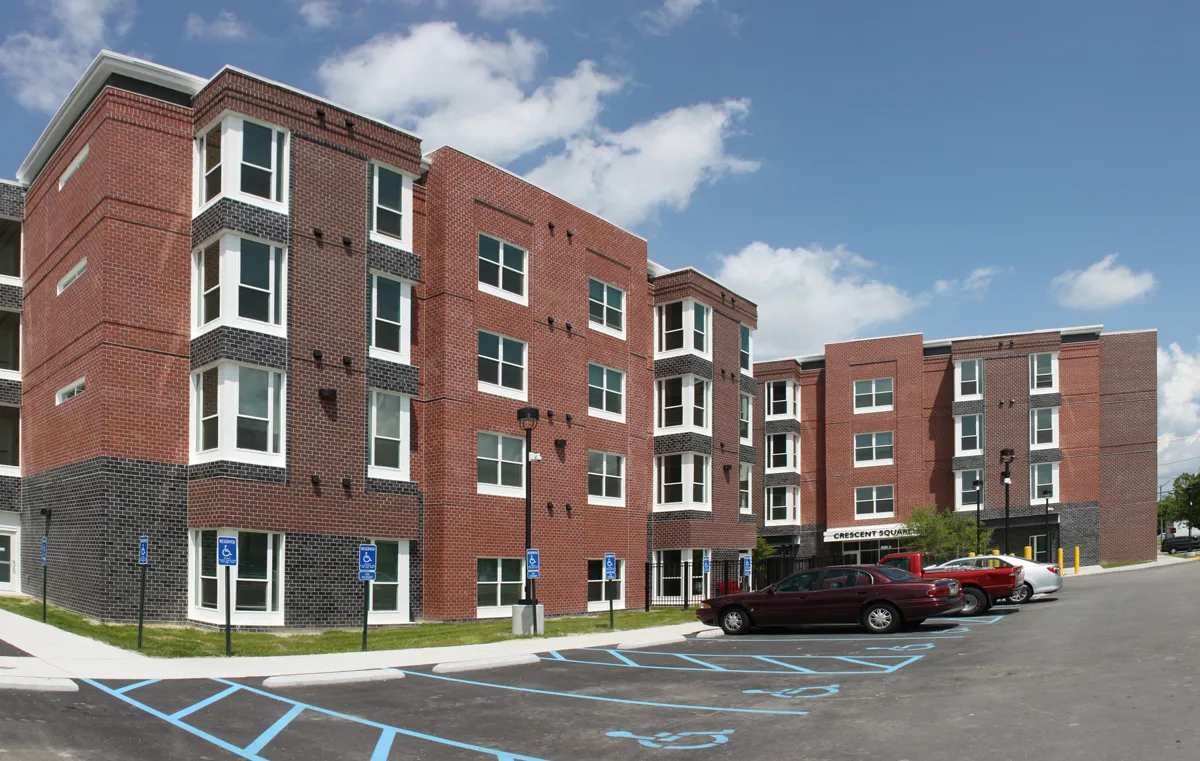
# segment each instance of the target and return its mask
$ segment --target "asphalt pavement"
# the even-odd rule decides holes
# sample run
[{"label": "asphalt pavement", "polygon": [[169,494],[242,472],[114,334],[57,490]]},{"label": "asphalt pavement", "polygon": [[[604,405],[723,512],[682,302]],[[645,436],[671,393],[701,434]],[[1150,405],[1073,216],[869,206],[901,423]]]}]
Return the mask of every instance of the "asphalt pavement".
[{"label": "asphalt pavement", "polygon": [[0,693],[0,759],[241,759],[352,761],[495,759],[499,761],[680,758],[717,759],[803,759],[807,761],[946,761],[985,756],[991,761],[1128,761],[1152,754],[1191,757],[1200,741],[1195,717],[1200,693],[1194,646],[1200,631],[1200,606],[1192,603],[1200,565],[1190,564],[1073,580],[1057,597],[997,608],[973,619],[931,620],[916,631],[873,637],[851,627],[816,628],[735,638],[688,639],[685,643],[629,650],[594,648],[544,652],[537,664],[451,675],[434,675],[429,667],[404,669],[405,678],[386,682],[264,690],[261,678],[81,682],[79,694]]}]

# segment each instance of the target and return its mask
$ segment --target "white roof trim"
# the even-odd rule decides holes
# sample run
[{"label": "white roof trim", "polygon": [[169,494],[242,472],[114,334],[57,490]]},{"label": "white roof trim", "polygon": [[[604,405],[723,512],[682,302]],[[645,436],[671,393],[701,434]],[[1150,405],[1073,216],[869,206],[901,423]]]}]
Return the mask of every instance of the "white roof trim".
[{"label": "white roof trim", "polygon": [[1106,336],[1145,333],[1157,333],[1157,328],[1150,328],[1146,329],[1138,329],[1118,331],[1111,331],[1102,334]]},{"label": "white roof trim", "polygon": [[926,341],[924,346],[937,346],[960,341],[990,339],[1020,335],[1048,333],[1059,333],[1065,335],[1069,335],[1092,332],[1101,332],[1104,325],[1080,326],[1032,330],[1003,333],[968,336],[964,336]]},{"label": "white roof trim", "polygon": [[15,180],[11,180],[0,178],[0,184],[10,185],[23,188],[26,187],[19,182]]},{"label": "white roof trim", "polygon": [[855,338],[842,341],[826,343],[826,346],[832,346],[858,342],[882,340],[924,335],[919,332],[912,332],[910,333],[871,337]]},{"label": "white roof trim", "polygon": [[735,296],[753,305],[757,308],[758,304],[730,287],[721,281],[696,267],[691,265],[686,266],[674,269],[669,268],[650,260],[651,270],[658,267],[662,272],[649,271],[650,277],[661,277],[670,274],[682,272],[691,271],[696,273],[711,281]]}]

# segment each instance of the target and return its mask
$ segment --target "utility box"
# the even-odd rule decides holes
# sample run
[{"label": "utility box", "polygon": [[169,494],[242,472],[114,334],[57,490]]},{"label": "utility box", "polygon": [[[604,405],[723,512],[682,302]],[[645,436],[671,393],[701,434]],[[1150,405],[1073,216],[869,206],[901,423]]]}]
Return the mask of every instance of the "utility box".
[{"label": "utility box", "polygon": [[544,635],[545,629],[544,606],[540,604],[534,605],[514,604],[512,608],[512,634],[517,635]]}]

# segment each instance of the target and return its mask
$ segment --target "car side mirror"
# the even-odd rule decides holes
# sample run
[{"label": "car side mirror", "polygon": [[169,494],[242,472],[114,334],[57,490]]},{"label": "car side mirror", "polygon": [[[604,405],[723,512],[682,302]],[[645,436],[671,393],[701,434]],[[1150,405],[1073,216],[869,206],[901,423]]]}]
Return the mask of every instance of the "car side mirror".
[{"label": "car side mirror", "polygon": [[764,593],[770,595],[774,595],[776,592],[775,586],[773,585],[768,587],[763,590]]}]

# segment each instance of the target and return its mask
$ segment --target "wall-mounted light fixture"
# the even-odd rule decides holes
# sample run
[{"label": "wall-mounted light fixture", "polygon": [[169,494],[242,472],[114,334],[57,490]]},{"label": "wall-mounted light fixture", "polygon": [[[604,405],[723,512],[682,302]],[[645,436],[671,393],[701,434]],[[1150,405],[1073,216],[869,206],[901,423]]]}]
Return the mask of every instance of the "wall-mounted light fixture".
[{"label": "wall-mounted light fixture", "polygon": [[344,355],[342,358],[342,362],[344,366],[348,367],[352,366],[353,361],[351,355]]},{"label": "wall-mounted light fixture", "polygon": [[548,325],[553,326],[555,322],[555,318],[552,316],[547,316],[546,320]]},{"label": "wall-mounted light fixture", "polygon": [[333,402],[337,400],[337,388],[320,388],[318,391],[318,395],[321,400],[327,402]]},{"label": "wall-mounted light fixture", "polygon": [[351,237],[348,235],[344,235],[342,239],[343,245],[348,247],[352,245],[353,242]]},{"label": "wall-mounted light fixture", "polygon": [[354,121],[349,118],[344,119],[344,124],[347,130],[353,130],[354,126]]},{"label": "wall-mounted light fixture", "polygon": [[319,486],[321,483],[321,476],[317,474],[312,474],[310,477],[311,483],[315,486]]},{"label": "wall-mounted light fixture", "polygon": [[561,449],[565,448],[567,444],[567,439],[555,439],[554,442],[555,447]]},{"label": "wall-mounted light fixture", "polygon": [[571,242],[572,239],[574,234],[572,230],[568,229],[567,232],[568,241]]},{"label": "wall-mounted light fixture", "polygon": [[554,411],[550,409],[546,409],[546,415],[548,419],[552,419],[554,415]]},{"label": "wall-mounted light fixture", "polygon": [[723,466],[723,470],[724,470],[726,474],[730,473],[732,469],[732,464],[726,462]]},{"label": "wall-mounted light fixture", "polygon": [[573,415],[570,413],[566,413],[565,417],[566,421],[569,425],[573,420]]},{"label": "wall-mounted light fixture", "polygon": [[342,478],[342,484],[343,488],[348,489],[352,487],[353,482],[351,477],[347,476]]},{"label": "wall-mounted light fixture", "polygon": [[312,232],[313,236],[318,239],[323,239],[323,232],[322,228],[318,227],[313,227]]},{"label": "wall-mounted light fixture", "polygon": [[325,119],[326,113],[323,108],[316,108],[316,115],[318,119],[323,121]]},{"label": "wall-mounted light fixture", "polygon": [[547,223],[548,229],[551,235],[553,235],[555,230],[555,225],[552,221],[548,221]]},{"label": "wall-mounted light fixture", "polygon": [[322,362],[324,356],[322,350],[314,348],[312,354],[314,361],[318,363]]},{"label": "wall-mounted light fixture", "polygon": [[567,322],[565,326],[567,331],[570,332],[573,330],[573,326],[571,322]]},{"label": "wall-mounted light fixture", "polygon": [[568,515],[570,515],[572,511],[572,507],[571,503],[566,503],[565,506],[566,512],[567,510]]}]

